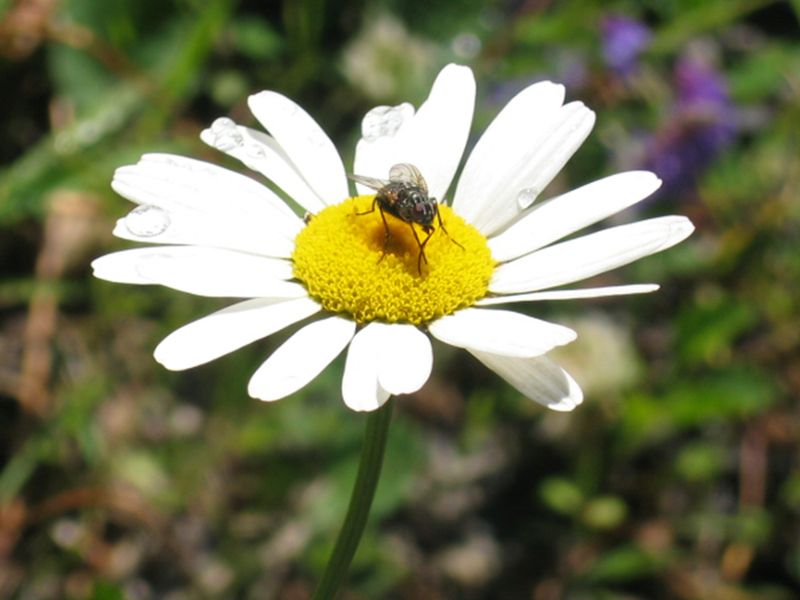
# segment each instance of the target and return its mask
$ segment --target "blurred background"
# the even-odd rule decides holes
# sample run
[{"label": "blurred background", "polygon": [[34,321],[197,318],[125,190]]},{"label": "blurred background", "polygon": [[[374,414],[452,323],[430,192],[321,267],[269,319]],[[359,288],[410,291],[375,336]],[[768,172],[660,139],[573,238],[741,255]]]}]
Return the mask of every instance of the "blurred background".
[{"label": "blurred background", "polygon": [[554,414],[525,399],[465,353],[437,346],[434,375],[419,393],[399,399],[372,519],[351,571],[346,598],[792,599],[800,596],[800,256],[800,2],[767,0],[519,1],[132,0],[0,0],[0,456],[0,599],[307,599],[324,566],[344,514],[358,459],[364,417],[346,410],[340,398],[341,360],[295,397],[270,405],[246,397],[248,376],[288,334],[277,335],[200,368],[172,374],[153,361],[152,349],[171,330],[225,304],[160,288],[109,284],[90,277],[91,258],[132,245],[111,237],[112,224],[132,207],[108,187],[114,169],[154,150],[179,153],[243,169],[199,141],[198,133],[220,115],[254,126],[245,104],[248,93],[276,89],[300,102],[325,127],[350,165],[361,116],[374,105],[423,101],[438,70],[450,61],[471,65],[479,85],[472,143],[509,98],[535,80],[554,79],[599,113],[595,130],[545,195],[551,195],[623,169],[649,168],[665,180],[660,193],[616,222],[663,214],[688,214],[698,228],[688,242],[592,283],[660,282],[663,290],[650,296],[532,304],[524,310],[577,328],[579,339],[556,356],[585,388],[587,401],[572,414]]}]

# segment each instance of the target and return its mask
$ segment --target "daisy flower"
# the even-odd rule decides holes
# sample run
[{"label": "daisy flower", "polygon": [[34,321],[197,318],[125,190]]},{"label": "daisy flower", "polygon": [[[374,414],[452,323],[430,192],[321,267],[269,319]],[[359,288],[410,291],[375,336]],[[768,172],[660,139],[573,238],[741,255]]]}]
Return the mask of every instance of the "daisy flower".
[{"label": "daisy flower", "polygon": [[573,378],[545,355],[552,348],[575,340],[574,330],[495,305],[652,292],[659,286],[648,284],[573,289],[564,287],[668,248],[686,238],[694,228],[686,217],[668,215],[566,239],[571,235],[649,196],[661,183],[652,172],[634,171],[617,174],[543,201],[537,198],[591,131],[595,114],[580,102],[564,103],[564,87],[550,82],[535,83],[518,94],[498,114],[467,157],[449,203],[445,203],[466,146],[475,103],[475,82],[470,68],[448,64],[437,77],[426,101],[416,111],[411,104],[374,108],[364,117],[351,174],[385,181],[394,165],[410,164],[421,172],[438,213],[420,259],[426,230],[375,205],[375,190],[358,182],[352,195],[343,161],[332,142],[311,116],[289,98],[269,90],[249,97],[249,107],[268,134],[220,118],[201,134],[202,140],[260,173],[307,213],[302,219],[275,191],[242,174],[190,158],[166,154],[146,154],[137,164],[117,169],[111,187],[138,205],[115,225],[115,236],[156,245],[113,253],[92,262],[97,278],[131,284],[158,284],[197,295],[242,299],[237,303],[181,327],[158,344],[154,357],[168,369],[181,370],[201,365],[301,321],[307,321],[257,368],[248,385],[249,395],[270,402],[287,396],[306,385],[347,348],[342,385],[343,402],[356,411],[374,411],[392,395],[416,392],[428,379],[433,363],[431,337],[466,350],[527,397],[555,410],[570,410],[582,401],[582,392]]}]

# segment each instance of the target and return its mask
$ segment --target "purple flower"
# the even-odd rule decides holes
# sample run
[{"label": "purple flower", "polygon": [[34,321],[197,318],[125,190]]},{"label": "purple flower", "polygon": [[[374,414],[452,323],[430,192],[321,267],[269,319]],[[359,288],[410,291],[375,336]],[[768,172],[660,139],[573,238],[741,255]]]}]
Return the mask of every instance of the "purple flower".
[{"label": "purple flower", "polygon": [[637,70],[639,54],[648,47],[652,37],[650,30],[642,23],[632,18],[621,15],[607,15],[602,19],[601,26],[603,56],[606,63],[616,74],[622,77],[627,77]]},{"label": "purple flower", "polygon": [[732,107],[725,79],[708,61],[693,57],[682,57],[674,68],[674,79],[677,99],[676,107],[679,112],[710,112],[717,113],[721,111],[729,113]]},{"label": "purple flower", "polygon": [[707,61],[692,57],[683,57],[677,64],[674,71],[675,103],[671,121],[653,136],[647,146],[644,165],[658,174],[664,180],[663,193],[677,193],[695,187],[697,180],[724,148],[732,142],[736,134],[734,107],[729,95],[724,77]]}]

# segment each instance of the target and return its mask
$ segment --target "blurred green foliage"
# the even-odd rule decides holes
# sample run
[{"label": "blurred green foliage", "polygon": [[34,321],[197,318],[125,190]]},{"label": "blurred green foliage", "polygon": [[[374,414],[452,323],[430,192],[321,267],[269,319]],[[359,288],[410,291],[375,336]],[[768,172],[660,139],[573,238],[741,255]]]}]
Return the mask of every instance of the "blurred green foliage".
[{"label": "blurred green foliage", "polygon": [[[800,201],[800,3],[763,0],[564,2],[291,1],[7,0],[0,2],[0,76],[4,82],[0,131],[0,598],[57,599],[306,598],[320,575],[346,508],[358,458],[364,416],[349,412],[340,401],[341,361],[293,398],[269,405],[248,398],[244,387],[255,367],[289,334],[277,335],[206,366],[178,374],[166,372],[151,358],[152,349],[168,332],[221,304],[163,289],[116,285],[91,279],[89,259],[128,244],[110,237],[113,224],[130,206],[108,188],[113,170],[149,151],[176,152],[240,168],[199,142],[198,133],[219,115],[253,124],[245,106],[248,93],[271,88],[295,98],[325,127],[350,165],[361,116],[374,105],[423,100],[437,70],[451,60],[473,66],[479,89],[473,141],[512,94],[540,78],[564,81],[570,99],[581,99],[599,113],[594,133],[551,187],[553,193],[620,170],[646,167],[669,151],[694,158],[639,214],[688,214],[698,230],[686,244],[603,278],[603,282],[658,281],[663,289],[652,296],[594,302],[602,318],[578,301],[528,307],[543,317],[574,321],[581,337],[559,356],[587,390],[586,403],[570,415],[549,413],[531,404],[464,354],[439,346],[431,384],[398,404],[371,522],[350,575],[347,598],[713,598],[782,600],[800,596],[800,309]],[[724,84],[723,143],[708,145],[709,115],[685,114],[678,65],[700,56]],[[612,15],[633,19],[651,32],[630,74],[615,71],[603,49]]]}]

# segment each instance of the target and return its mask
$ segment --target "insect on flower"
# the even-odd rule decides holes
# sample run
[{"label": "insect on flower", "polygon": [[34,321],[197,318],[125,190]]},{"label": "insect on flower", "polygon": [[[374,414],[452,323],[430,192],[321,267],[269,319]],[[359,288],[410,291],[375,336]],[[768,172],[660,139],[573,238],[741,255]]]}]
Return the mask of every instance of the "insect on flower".
[{"label": "insect on flower", "polygon": [[[429,379],[433,363],[432,338],[467,351],[525,396],[557,411],[573,410],[584,398],[576,381],[545,354],[576,339],[574,330],[517,311],[495,309],[493,305],[649,293],[658,288],[655,284],[614,285],[590,288],[570,285],[674,246],[690,235],[694,226],[683,216],[662,216],[582,234],[585,229],[643,200],[659,187],[661,180],[651,172],[634,171],[608,176],[540,203],[540,210],[526,210],[534,200],[530,191],[545,188],[590,132],[596,115],[580,102],[564,103],[564,86],[538,81],[521,91],[480,136],[465,162],[450,204],[433,200],[413,167],[390,165],[404,160],[419,166],[429,179],[431,194],[442,199],[462,161],[475,105],[475,79],[469,67],[448,64],[437,77],[426,101],[414,112],[404,105],[388,111],[407,120],[402,136],[359,139],[354,156],[355,165],[385,165],[378,171],[355,168],[365,175],[390,175],[385,182],[357,176],[375,196],[350,197],[344,163],[330,138],[306,111],[279,92],[265,91],[249,97],[249,105],[271,136],[244,127],[223,116],[200,134],[204,141],[260,172],[308,213],[305,227],[290,206],[279,203],[274,191],[239,173],[179,155],[149,154],[115,172],[112,188],[137,205],[114,229],[115,236],[149,245],[104,255],[92,262],[95,276],[106,281],[165,286],[199,296],[242,299],[237,303],[178,328],[157,346],[154,357],[169,370],[183,370],[204,364],[300,322],[304,322],[254,373],[246,388],[252,397],[272,402],[293,394],[314,380],[343,351],[347,352],[341,386],[343,402],[354,411],[376,411],[392,396],[416,392]],[[386,236],[402,237],[409,247],[408,254],[381,261],[381,228],[376,215],[357,217],[356,213],[379,209]],[[413,239],[406,226],[418,233],[418,267],[426,257],[431,270],[413,282]],[[451,240],[467,250],[458,251],[440,236],[432,238],[437,210]],[[367,121],[388,113],[382,106]],[[510,148],[508,139],[525,141]]]},{"label": "insect on flower", "polygon": [[[350,179],[377,191],[370,210],[358,213],[357,215],[373,214],[377,206],[385,228],[384,249],[384,257],[391,234],[385,215],[386,211],[409,225],[419,248],[418,271],[421,275],[421,265],[423,261],[427,264],[424,248],[434,232],[433,219],[437,219],[438,225],[451,241],[463,249],[462,245],[450,236],[443,224],[436,199],[429,196],[427,184],[419,170],[411,164],[401,163],[391,167],[388,181],[354,174],[348,175]],[[421,241],[414,226],[416,222],[427,236]]]}]

